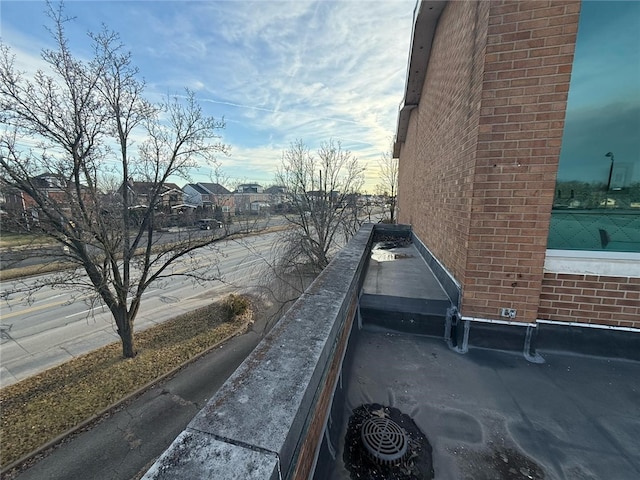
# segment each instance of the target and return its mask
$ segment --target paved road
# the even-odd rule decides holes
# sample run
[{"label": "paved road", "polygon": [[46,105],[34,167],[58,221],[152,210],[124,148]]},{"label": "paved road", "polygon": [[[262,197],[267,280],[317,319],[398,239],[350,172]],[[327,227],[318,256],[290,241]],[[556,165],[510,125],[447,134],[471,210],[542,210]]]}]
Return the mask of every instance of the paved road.
[{"label": "paved road", "polygon": [[[19,295],[7,296],[0,307],[0,322],[5,325],[12,325],[11,330],[0,339],[0,383],[5,386],[107,344],[119,340],[108,311],[85,303],[85,297],[74,295],[65,290],[45,288],[33,297],[33,303],[27,304]],[[223,281],[205,285],[197,285],[187,278],[172,276],[171,281],[154,285],[145,293],[141,310],[135,323],[138,331],[204,305],[229,293],[251,288],[257,281],[265,258],[269,258],[275,234],[271,233],[246,238],[239,241],[225,241],[220,244],[221,256],[211,256],[212,268],[219,268]],[[11,291],[14,282],[0,282],[0,291]],[[176,265],[186,271],[190,265]],[[200,255],[211,255],[209,251],[203,250]]]},{"label": "paved road", "polygon": [[256,322],[252,330],[233,339],[182,370],[172,378],[154,387],[92,428],[74,437],[54,450],[46,457],[16,477],[21,480],[39,479],[56,480],[126,480],[134,478],[140,471],[144,471],[170,444],[261,340],[264,327],[264,316]]},{"label": "paved road", "polygon": [[[63,262],[65,258],[61,246],[54,244],[29,248],[19,247],[2,249],[0,260],[0,270],[26,267],[59,260]],[[229,232],[233,233],[242,230],[250,229],[254,230],[280,226],[287,223],[286,219],[279,215],[264,217],[237,217],[236,222],[228,226]],[[195,237],[215,235],[220,236],[226,232],[222,229],[213,231],[199,230],[195,227],[173,227],[165,231],[158,231],[154,233],[154,243],[159,244],[174,242],[186,233]]]}]

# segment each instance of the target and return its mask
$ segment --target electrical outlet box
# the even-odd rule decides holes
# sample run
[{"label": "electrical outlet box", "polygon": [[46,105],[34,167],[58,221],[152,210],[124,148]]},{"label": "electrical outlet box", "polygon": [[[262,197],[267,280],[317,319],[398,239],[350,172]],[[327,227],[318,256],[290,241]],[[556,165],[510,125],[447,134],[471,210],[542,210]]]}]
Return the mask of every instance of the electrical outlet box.
[{"label": "electrical outlet box", "polygon": [[507,318],[512,318],[510,319],[516,318],[517,311],[515,309],[507,308],[501,308],[500,313],[501,316]]}]

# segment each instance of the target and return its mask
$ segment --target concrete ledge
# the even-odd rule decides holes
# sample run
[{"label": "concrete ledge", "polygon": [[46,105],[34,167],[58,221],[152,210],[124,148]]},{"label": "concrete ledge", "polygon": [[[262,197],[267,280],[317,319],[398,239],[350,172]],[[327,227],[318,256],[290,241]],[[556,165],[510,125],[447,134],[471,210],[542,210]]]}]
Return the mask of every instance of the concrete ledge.
[{"label": "concrete ledge", "polygon": [[446,311],[452,306],[449,300],[433,300],[363,294],[360,301],[360,310],[363,324],[373,325],[394,331],[443,337],[445,330]]},{"label": "concrete ledge", "polygon": [[447,309],[452,305],[449,300],[440,299],[412,298],[387,295],[365,294],[362,295],[360,303],[361,309],[370,309],[385,312],[410,313],[408,314],[445,316]]},{"label": "concrete ledge", "polygon": [[[147,479],[172,478],[213,478],[220,479],[257,478],[272,479],[270,458],[277,458],[281,479],[294,469],[300,447],[304,441],[326,373],[333,360],[332,355],[344,329],[354,310],[363,280],[372,238],[373,225],[365,225],[305,292],[195,418],[181,435],[143,477]],[[261,467],[252,477],[245,476],[250,463]],[[185,460],[177,461],[183,455]]]},{"label": "concrete ledge", "polygon": [[183,431],[174,441],[169,448],[151,468],[143,478],[148,478],[172,480],[179,478],[185,479],[206,478],[214,479],[225,478],[231,478],[251,480],[277,480],[281,478],[279,470],[278,458],[274,453],[258,451],[221,441],[210,435],[204,433],[188,431]]}]

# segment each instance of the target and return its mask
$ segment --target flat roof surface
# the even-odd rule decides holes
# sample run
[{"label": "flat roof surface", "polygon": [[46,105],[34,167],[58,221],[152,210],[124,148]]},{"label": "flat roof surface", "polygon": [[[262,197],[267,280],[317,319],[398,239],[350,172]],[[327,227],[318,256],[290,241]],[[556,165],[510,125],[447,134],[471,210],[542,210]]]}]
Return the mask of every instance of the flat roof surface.
[{"label": "flat roof surface", "polygon": [[335,463],[330,479],[350,479],[342,459],[347,423],[353,409],[363,404],[377,403],[396,408],[413,419],[428,439],[433,449],[433,463],[436,479],[600,479],[637,480],[640,476],[640,362],[540,351],[547,363],[535,364],[527,362],[520,353],[474,348],[464,355],[451,351],[441,338],[390,332],[366,326],[361,330],[355,329],[343,372],[346,399]]},{"label": "flat roof surface", "polygon": [[389,246],[389,248],[376,248],[376,246],[386,243],[391,244],[395,242],[382,242],[374,244],[363,287],[364,294],[390,296],[402,298],[411,298],[449,301],[448,297],[429,266],[412,243],[398,242],[398,246]]}]

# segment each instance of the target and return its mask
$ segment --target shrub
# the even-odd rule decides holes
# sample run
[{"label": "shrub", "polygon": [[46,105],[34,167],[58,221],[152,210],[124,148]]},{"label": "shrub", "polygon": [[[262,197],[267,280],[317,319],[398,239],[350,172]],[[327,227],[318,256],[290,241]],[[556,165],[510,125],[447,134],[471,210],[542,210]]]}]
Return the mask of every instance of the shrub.
[{"label": "shrub", "polygon": [[243,314],[248,310],[250,306],[250,302],[246,297],[230,294],[224,302],[224,306],[226,313],[228,322],[234,319],[234,318]]}]

